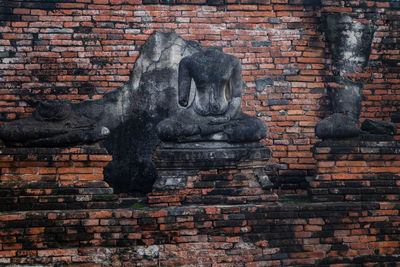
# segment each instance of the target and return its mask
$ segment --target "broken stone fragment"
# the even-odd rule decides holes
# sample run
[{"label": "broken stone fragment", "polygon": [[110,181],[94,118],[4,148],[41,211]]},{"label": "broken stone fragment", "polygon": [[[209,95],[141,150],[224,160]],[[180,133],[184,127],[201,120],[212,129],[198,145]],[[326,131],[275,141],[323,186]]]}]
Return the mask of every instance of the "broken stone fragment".
[{"label": "broken stone fragment", "polygon": [[0,125],[0,137],[6,145],[12,147],[16,146],[35,147],[63,147],[84,144],[92,144],[104,139],[109,135],[110,131],[105,127],[97,125],[95,121],[82,116],[77,115],[72,111],[70,102],[65,100],[60,101],[46,101],[38,102],[36,109],[30,117]]},{"label": "broken stone fragment", "polygon": [[361,129],[371,134],[377,134],[394,135],[397,131],[397,127],[394,123],[390,122],[383,121],[379,121],[367,119],[362,123]]}]

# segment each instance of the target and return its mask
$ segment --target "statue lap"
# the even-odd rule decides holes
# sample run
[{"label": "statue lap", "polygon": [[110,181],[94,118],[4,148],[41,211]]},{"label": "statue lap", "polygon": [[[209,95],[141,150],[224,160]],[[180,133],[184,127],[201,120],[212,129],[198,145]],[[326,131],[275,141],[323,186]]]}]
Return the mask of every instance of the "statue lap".
[{"label": "statue lap", "polygon": [[[241,73],[241,67],[240,62],[236,57],[224,53],[214,48],[210,48],[204,51],[182,59],[179,68],[179,84],[178,88],[179,102],[182,106],[187,108],[181,110],[176,114],[160,122],[157,126],[157,134],[162,141],[173,142],[221,141],[232,142],[254,142],[258,141],[266,136],[267,128],[264,122],[255,117],[246,114],[241,111],[241,96],[243,83]],[[193,102],[188,104],[191,80],[195,81],[196,89]]]},{"label": "statue lap", "polygon": [[199,141],[211,141],[248,142],[258,141],[266,136],[267,128],[264,122],[257,118],[241,112],[239,112],[236,117],[225,123],[217,124],[210,123],[210,116],[206,116],[204,117],[197,114],[191,109],[183,110],[176,115],[168,118],[159,123],[157,127],[158,134],[161,140],[172,142]]}]

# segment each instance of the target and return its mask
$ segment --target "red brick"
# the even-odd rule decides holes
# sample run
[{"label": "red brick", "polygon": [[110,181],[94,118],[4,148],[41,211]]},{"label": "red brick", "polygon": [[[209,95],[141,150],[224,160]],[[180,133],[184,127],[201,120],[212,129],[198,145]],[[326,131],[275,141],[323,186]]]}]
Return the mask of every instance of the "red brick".
[{"label": "red brick", "polygon": [[71,160],[78,161],[87,161],[88,159],[88,155],[71,155]]},{"label": "red brick", "polygon": [[108,211],[95,211],[93,212],[89,212],[88,214],[89,218],[94,218],[98,219],[105,218],[111,218],[112,216],[112,212]]},{"label": "red brick", "polygon": [[112,160],[112,156],[110,155],[89,155],[89,160],[94,161],[110,161]]},{"label": "red brick", "polygon": [[25,220],[26,218],[26,214],[21,212],[17,213],[4,214],[0,215],[0,222],[3,221],[8,221],[21,220]]},{"label": "red brick", "polygon": [[18,15],[25,14],[30,14],[30,9],[16,8],[14,10],[13,8],[13,13],[16,14],[20,14]]},{"label": "red brick", "polygon": [[99,225],[99,220],[97,219],[87,219],[83,221],[82,220],[82,225],[87,226],[95,226]]},{"label": "red brick", "polygon": [[67,255],[72,256],[77,255],[77,249],[49,249],[47,250],[39,250],[38,252],[38,256],[41,257],[58,256],[63,256]]},{"label": "red brick", "polygon": [[43,227],[33,227],[31,228],[27,228],[25,229],[25,233],[29,235],[34,235],[44,233],[45,228]]},{"label": "red brick", "polygon": [[6,258],[15,257],[16,253],[16,251],[15,250],[12,250],[8,251],[0,251],[0,258]]}]

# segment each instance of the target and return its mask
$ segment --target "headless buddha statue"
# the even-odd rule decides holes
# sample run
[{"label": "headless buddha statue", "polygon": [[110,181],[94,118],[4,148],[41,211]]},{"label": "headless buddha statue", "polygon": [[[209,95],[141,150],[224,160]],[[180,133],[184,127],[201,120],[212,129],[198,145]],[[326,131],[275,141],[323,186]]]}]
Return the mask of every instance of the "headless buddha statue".
[{"label": "headless buddha statue", "polygon": [[[219,50],[214,48],[210,48],[206,50],[189,56],[182,59],[179,65],[178,92],[179,104],[187,109],[180,110],[177,114],[162,121],[157,126],[157,132],[160,139],[164,141],[177,142],[214,141],[239,142],[251,142],[258,141],[266,136],[267,130],[265,123],[258,119],[241,112],[241,96],[243,83],[241,73],[241,66],[240,62],[236,57],[226,54]],[[193,101],[189,103],[191,84],[192,78],[196,86],[195,96]]]}]

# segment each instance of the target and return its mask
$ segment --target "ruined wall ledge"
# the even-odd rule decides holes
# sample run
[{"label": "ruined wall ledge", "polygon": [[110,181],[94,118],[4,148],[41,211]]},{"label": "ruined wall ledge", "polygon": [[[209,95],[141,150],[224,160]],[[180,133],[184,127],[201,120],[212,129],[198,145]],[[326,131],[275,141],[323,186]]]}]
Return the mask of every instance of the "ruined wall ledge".
[{"label": "ruined wall ledge", "polygon": [[314,157],[317,161],[316,176],[310,177],[308,191],[314,201],[398,201],[400,196],[400,149],[399,142],[389,138],[386,140],[374,140],[368,139],[364,140],[358,139],[327,140],[317,143],[313,149],[313,153]]},{"label": "ruined wall ledge", "polygon": [[[186,5],[190,4],[199,5],[213,5],[217,6],[222,5],[232,5],[236,4],[251,5],[270,5],[272,0],[142,0],[142,4],[158,4],[177,5],[181,5],[185,4]],[[289,0],[287,4],[295,4],[310,5],[321,4],[321,0]]]},{"label": "ruined wall ledge", "polygon": [[117,196],[113,194],[113,189],[104,180],[103,169],[112,159],[106,149],[95,146],[82,146],[66,148],[17,147],[0,148],[0,211],[21,210],[53,210],[100,208],[112,208],[117,206]]},{"label": "ruined wall ledge", "polygon": [[398,226],[400,202],[348,202],[326,203],[297,202],[293,201],[266,204],[193,206],[158,208],[151,207],[90,210],[4,212],[0,214],[0,262],[7,264],[89,264],[93,266],[135,266],[142,265],[183,266],[200,264],[204,266],[234,266],[238,264],[259,265],[332,264],[336,263],[355,264],[398,262],[400,255],[399,242],[400,232]]}]

